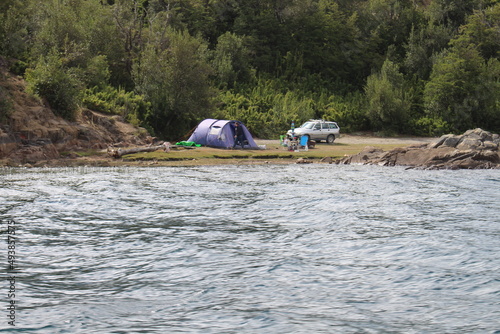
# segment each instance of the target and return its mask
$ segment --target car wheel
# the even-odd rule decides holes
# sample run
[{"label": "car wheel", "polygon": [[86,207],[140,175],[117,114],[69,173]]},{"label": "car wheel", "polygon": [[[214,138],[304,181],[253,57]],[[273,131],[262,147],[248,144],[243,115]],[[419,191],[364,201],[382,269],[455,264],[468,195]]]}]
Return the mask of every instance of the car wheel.
[{"label": "car wheel", "polygon": [[330,135],[326,138],[328,139],[326,140],[328,144],[333,144],[335,140],[335,136],[334,135]]}]

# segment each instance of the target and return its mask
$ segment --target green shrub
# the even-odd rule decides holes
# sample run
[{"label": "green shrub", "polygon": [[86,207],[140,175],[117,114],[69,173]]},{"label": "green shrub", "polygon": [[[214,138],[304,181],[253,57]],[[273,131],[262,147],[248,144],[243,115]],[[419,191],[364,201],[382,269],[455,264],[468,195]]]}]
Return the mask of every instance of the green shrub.
[{"label": "green shrub", "polygon": [[101,56],[96,56],[90,59],[84,72],[84,76],[86,83],[87,87],[92,87],[96,86],[101,87],[105,87],[110,77],[110,71],[108,65],[107,60],[105,56],[99,55]]},{"label": "green shrub", "polygon": [[147,116],[150,111],[151,105],[149,102],[145,101],[143,97],[132,92],[128,92],[120,88],[114,88],[108,85],[101,90],[98,86],[85,90],[83,101],[84,106],[92,110],[108,114],[112,114],[121,115],[126,120],[132,124],[138,126],[144,126],[144,122]]},{"label": "green shrub", "polygon": [[24,76],[25,72],[28,67],[28,64],[25,62],[21,60],[17,60],[19,61],[15,61],[9,68],[9,70],[13,73],[17,75]]},{"label": "green shrub", "polygon": [[402,133],[407,131],[407,127],[409,120],[409,116],[412,105],[412,97],[407,88],[403,74],[399,70],[399,66],[391,61],[387,59],[384,63],[380,72],[372,74],[368,77],[365,89],[366,97],[368,102],[367,115],[371,122],[373,129],[389,133]]},{"label": "green shrub", "polygon": [[285,133],[290,127],[292,120],[297,127],[312,118],[321,118],[338,122],[343,132],[367,130],[369,126],[369,122],[366,116],[366,99],[362,93],[354,93],[344,97],[335,95],[326,89],[310,90],[297,84],[293,89],[288,89],[286,83],[281,80],[266,79],[260,79],[255,87],[238,92],[232,91],[226,91],[219,96],[220,100],[219,108],[214,117],[219,118],[241,120],[255,136],[262,138],[273,138]]},{"label": "green shrub", "polygon": [[272,138],[284,133],[289,129],[293,120],[297,126],[309,119],[315,117],[315,104],[311,97],[296,91],[288,91],[281,88],[279,82],[272,80],[260,80],[258,85],[252,89],[247,90],[239,93],[232,91],[227,91],[220,95],[220,102],[218,110],[215,117],[219,118],[240,120],[245,123],[249,130],[255,136],[261,138]]},{"label": "green shrub", "polygon": [[369,121],[366,115],[366,99],[362,93],[358,92],[344,97],[332,95],[327,97],[325,102],[323,99],[318,100],[322,103],[320,118],[337,122],[341,128],[341,132],[348,133],[356,131],[365,131],[369,129]]},{"label": "green shrub", "polygon": [[70,120],[74,119],[76,110],[80,99],[80,90],[78,82],[75,75],[68,69],[63,66],[61,60],[53,51],[47,58],[41,56],[34,69],[26,69],[26,79],[28,83],[28,91],[46,100],[56,114],[66,119]]},{"label": "green shrub", "polygon": [[452,133],[452,128],[449,123],[448,123],[439,117],[423,117],[411,121],[410,125],[412,129],[412,133],[419,136],[440,136],[444,134]]}]

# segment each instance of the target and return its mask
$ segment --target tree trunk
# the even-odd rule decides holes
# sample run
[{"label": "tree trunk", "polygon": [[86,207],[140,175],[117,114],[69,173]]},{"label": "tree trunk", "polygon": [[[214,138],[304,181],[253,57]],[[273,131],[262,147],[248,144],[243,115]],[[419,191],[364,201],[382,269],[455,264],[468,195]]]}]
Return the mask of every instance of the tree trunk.
[{"label": "tree trunk", "polygon": [[166,147],[163,145],[158,145],[160,146],[139,147],[126,149],[118,148],[120,149],[108,148],[108,154],[113,157],[115,158],[119,158],[123,156],[124,155],[142,152],[153,152],[157,150],[165,150]]}]

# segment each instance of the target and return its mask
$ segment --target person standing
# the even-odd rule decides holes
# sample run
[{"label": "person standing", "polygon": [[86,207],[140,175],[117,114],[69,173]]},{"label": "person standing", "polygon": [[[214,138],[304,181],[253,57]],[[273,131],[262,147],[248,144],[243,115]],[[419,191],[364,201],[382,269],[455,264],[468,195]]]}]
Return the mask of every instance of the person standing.
[{"label": "person standing", "polygon": [[235,122],[234,135],[234,143],[233,148],[237,147],[235,146],[238,145],[242,147],[240,148],[243,148],[244,136],[244,134],[242,126],[237,122]]}]

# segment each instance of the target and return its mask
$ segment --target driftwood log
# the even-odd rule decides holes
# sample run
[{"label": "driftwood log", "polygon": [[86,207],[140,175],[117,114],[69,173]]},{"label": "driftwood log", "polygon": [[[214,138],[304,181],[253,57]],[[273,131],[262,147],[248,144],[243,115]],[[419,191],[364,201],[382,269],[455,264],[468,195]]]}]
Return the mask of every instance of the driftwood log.
[{"label": "driftwood log", "polygon": [[164,150],[165,152],[169,152],[170,150],[170,143],[163,143],[165,144],[155,146],[139,147],[130,148],[126,149],[118,148],[119,149],[112,148],[108,148],[108,155],[115,158],[119,158],[125,155],[130,154],[142,152],[153,152],[159,150]]}]

